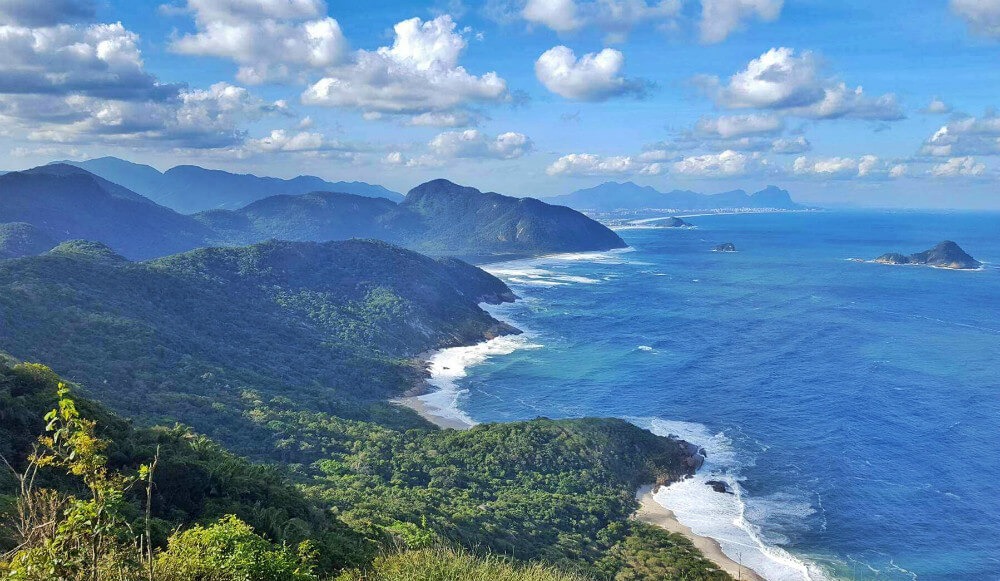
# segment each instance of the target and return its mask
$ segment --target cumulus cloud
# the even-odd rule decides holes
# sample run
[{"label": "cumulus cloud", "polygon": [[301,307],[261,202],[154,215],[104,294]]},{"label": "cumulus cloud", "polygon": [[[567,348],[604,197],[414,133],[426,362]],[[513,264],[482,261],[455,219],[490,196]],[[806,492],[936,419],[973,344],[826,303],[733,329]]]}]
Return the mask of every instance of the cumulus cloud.
[{"label": "cumulus cloud", "polygon": [[169,146],[187,148],[221,148],[237,146],[246,138],[241,125],[271,114],[283,112],[282,104],[265,102],[253,96],[244,88],[220,82],[207,89],[181,90],[175,98],[165,101],[131,101],[104,99],[80,95],[9,95],[0,97],[0,123],[24,127],[28,140],[67,143],[108,143],[146,145],[157,142]]},{"label": "cumulus cloud", "polygon": [[936,177],[978,177],[986,173],[986,168],[985,164],[977,162],[975,158],[970,156],[952,158],[931,168],[929,173]]},{"label": "cumulus cloud", "polygon": [[720,137],[726,139],[742,137],[750,135],[762,135],[779,133],[784,127],[784,122],[779,116],[771,114],[751,114],[747,115],[724,116],[713,118],[702,118],[696,123],[695,131],[700,134]]},{"label": "cumulus cloud", "polygon": [[412,126],[447,127],[465,127],[478,125],[478,117],[464,111],[447,113],[427,112],[412,116],[406,120],[406,124]]},{"label": "cumulus cloud", "polygon": [[507,132],[494,137],[489,136],[479,130],[471,129],[463,131],[444,132],[435,137],[429,144],[432,151],[441,157],[465,158],[515,159],[523,156],[533,148],[533,143],[526,135],[514,132]]},{"label": "cumulus cloud", "polygon": [[811,144],[804,136],[798,136],[793,138],[780,138],[773,141],[771,149],[774,153],[781,154],[798,154],[808,152],[813,148]]},{"label": "cumulus cloud", "polygon": [[700,31],[702,41],[708,43],[715,43],[723,41],[733,32],[740,29],[746,21],[756,18],[765,21],[772,21],[777,19],[780,14],[783,4],[783,0],[701,0],[702,8]]},{"label": "cumulus cloud", "polygon": [[[529,23],[546,27],[560,33],[575,31],[585,27],[592,26],[604,31],[609,42],[616,42],[624,40],[633,28],[642,24],[652,23],[658,26],[665,26],[680,16],[682,5],[680,0],[527,0],[520,11],[520,16]],[[509,7],[499,12],[507,14],[514,11]]]},{"label": "cumulus cloud", "polygon": [[952,107],[940,99],[935,96],[921,112],[928,114],[947,114],[952,112]]},{"label": "cumulus cloud", "polygon": [[392,151],[383,157],[381,161],[384,165],[409,168],[428,167],[439,167],[444,164],[442,161],[429,155],[423,155],[412,157],[407,155],[400,151]]},{"label": "cumulus cloud", "polygon": [[940,128],[929,138],[925,141],[921,149],[922,154],[931,156],[944,157],[979,155],[1000,155],[1000,117],[991,112],[982,117],[966,117],[952,120]]},{"label": "cumulus cloud", "polygon": [[353,156],[356,149],[336,141],[329,140],[320,133],[303,131],[291,132],[281,129],[271,131],[269,135],[261,138],[247,139],[243,147],[244,151],[252,153],[335,153],[342,156]]},{"label": "cumulus cloud", "polygon": [[176,95],[179,86],[160,84],[155,77],[145,71],[138,44],[138,36],[123,27],[121,23],[109,24],[75,25],[65,24],[36,28],[12,25],[0,25],[0,51],[4,56],[0,61],[0,94],[74,94],[98,97],[130,100],[163,99]]},{"label": "cumulus cloud", "polygon": [[867,96],[861,87],[850,88],[846,84],[822,76],[820,63],[813,53],[806,51],[798,54],[791,48],[781,47],[771,49],[749,62],[745,69],[736,73],[724,85],[718,77],[704,76],[695,79],[715,100],[719,106],[734,109],[748,108],[767,109],[786,114],[815,119],[849,118],[886,121],[892,121],[904,118],[895,94],[886,94],[876,97]]},{"label": "cumulus cloud", "polygon": [[458,64],[459,57],[468,44],[450,16],[443,15],[429,21],[414,18],[395,24],[395,41],[391,47],[381,47],[375,51],[359,50],[352,57],[351,63],[330,69],[324,77],[307,88],[301,97],[304,104],[358,109],[372,119],[387,114],[405,114],[417,116],[427,113],[452,113],[465,110],[470,104],[503,102],[510,98],[506,82],[493,71],[477,77]]},{"label": "cumulus cloud", "polygon": [[661,174],[664,168],[660,163],[649,163],[638,160],[630,156],[602,156],[585,153],[564,155],[551,164],[546,171],[551,176],[607,176],[631,174],[656,175]]},{"label": "cumulus cloud", "polygon": [[737,177],[759,172],[769,169],[769,162],[758,153],[749,154],[731,150],[727,150],[719,153],[691,156],[686,157],[672,164],[672,172],[678,174],[701,177]]},{"label": "cumulus cloud", "polygon": [[325,16],[325,5],[318,0],[188,0],[188,8],[194,15],[197,32],[177,38],[171,45],[172,50],[182,54],[208,56],[230,59],[240,66],[236,78],[245,83],[256,84],[271,81],[301,80],[301,75],[310,70],[323,70],[344,61],[348,54],[347,43],[337,20]]},{"label": "cumulus cloud", "polygon": [[93,18],[95,11],[94,1],[90,0],[1,0],[0,5],[0,22],[31,27],[46,27],[58,24],[85,21]]},{"label": "cumulus cloud", "polygon": [[536,77],[550,91],[567,99],[585,101],[601,101],[624,95],[642,95],[648,83],[626,78],[621,74],[625,63],[624,55],[618,50],[607,48],[597,53],[588,53],[578,58],[572,50],[565,46],[560,45],[548,50],[539,57],[535,64]]},{"label": "cumulus cloud", "polygon": [[895,178],[901,177],[906,174],[908,167],[904,164],[892,164],[874,155],[866,155],[855,158],[851,157],[832,157],[812,159],[798,157],[791,168],[796,175],[844,179],[855,178],[883,179],[888,177]]},{"label": "cumulus cloud", "polygon": [[950,4],[952,11],[964,19],[968,24],[971,30],[975,33],[987,36],[1000,37],[1000,0],[951,0]]}]

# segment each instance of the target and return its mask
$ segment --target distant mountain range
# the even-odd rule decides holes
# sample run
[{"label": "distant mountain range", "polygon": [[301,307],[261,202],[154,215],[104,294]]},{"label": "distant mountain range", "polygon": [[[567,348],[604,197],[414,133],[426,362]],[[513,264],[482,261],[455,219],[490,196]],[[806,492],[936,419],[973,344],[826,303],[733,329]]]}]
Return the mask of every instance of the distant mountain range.
[{"label": "distant mountain range", "polygon": [[344,193],[328,192],[271,196],[235,210],[213,210],[191,215],[181,214],[81,168],[66,164],[52,164],[0,176],[0,216],[5,223],[21,223],[17,226],[7,226],[8,235],[0,237],[0,254],[22,255],[29,249],[79,238],[103,243],[129,259],[149,259],[202,247],[245,245],[272,239],[321,242],[357,238],[375,238],[429,254],[483,260],[529,256],[547,253],[604,250],[626,246],[613,231],[576,211],[528,198],[515,198],[464,187],[445,180],[435,180],[414,188],[401,202]]},{"label": "distant mountain range", "polygon": [[260,199],[279,194],[302,194],[317,191],[330,191],[400,201],[404,198],[401,194],[377,185],[360,182],[330,182],[314,176],[303,176],[287,179],[233,173],[190,165],[177,166],[162,172],[150,166],[131,162],[113,157],[104,157],[85,161],[71,161],[55,162],[79,167],[140,194],[157,203],[185,214],[220,208],[235,209]]},{"label": "distant mountain range", "polygon": [[764,208],[790,210],[804,207],[792,201],[790,193],[773,185],[754,193],[748,193],[743,190],[735,190],[716,194],[703,194],[688,190],[675,190],[668,192],[661,192],[649,186],[640,186],[632,182],[607,182],[592,188],[583,189],[564,195],[546,198],[550,203],[568,206],[577,210],[603,212],[620,210],[663,209],[691,211],[692,210],[715,210],[745,208],[764,209]]}]

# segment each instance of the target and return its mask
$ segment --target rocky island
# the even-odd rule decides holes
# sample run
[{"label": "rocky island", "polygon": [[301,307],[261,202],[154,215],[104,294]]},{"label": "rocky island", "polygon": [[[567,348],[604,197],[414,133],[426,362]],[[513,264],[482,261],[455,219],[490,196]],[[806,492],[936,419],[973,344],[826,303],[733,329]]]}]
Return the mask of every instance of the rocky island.
[{"label": "rocky island", "polygon": [[876,263],[896,265],[923,265],[942,268],[961,270],[974,270],[981,267],[982,263],[976,260],[962,249],[953,241],[944,241],[929,250],[909,255],[904,255],[900,253],[887,253],[875,259]]},{"label": "rocky island", "polygon": [[727,242],[722,244],[717,245],[713,250],[715,252],[736,252],[737,250],[733,242]]},{"label": "rocky island", "polygon": [[671,217],[666,219],[661,222],[661,227],[674,228],[688,228],[693,227],[693,224],[689,223],[682,219],[677,217]]}]

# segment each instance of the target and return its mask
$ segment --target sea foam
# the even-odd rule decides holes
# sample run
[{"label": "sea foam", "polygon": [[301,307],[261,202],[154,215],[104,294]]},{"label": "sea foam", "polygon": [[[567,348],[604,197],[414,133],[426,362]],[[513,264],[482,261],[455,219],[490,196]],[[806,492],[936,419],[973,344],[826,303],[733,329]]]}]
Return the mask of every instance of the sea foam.
[{"label": "sea foam", "polygon": [[[460,387],[459,381],[467,376],[469,368],[483,363],[492,357],[510,354],[519,349],[537,349],[543,346],[531,340],[531,333],[526,332],[519,335],[510,335],[502,336],[470,346],[463,346],[443,349],[433,353],[426,363],[430,376],[427,381],[434,389],[418,398],[433,415],[458,421],[471,426],[477,423],[459,407],[461,403],[468,393],[468,389]],[[482,305],[493,317],[508,323],[502,313],[502,307]]]},{"label": "sea foam", "polygon": [[[826,578],[818,568],[798,559],[783,549],[764,540],[760,528],[747,519],[748,512],[795,511],[801,519],[815,512],[809,503],[795,502],[770,503],[757,501],[750,509],[740,483],[739,471],[745,461],[738,456],[731,440],[723,433],[712,433],[706,426],[696,423],[652,419],[635,422],[662,436],[674,435],[704,448],[707,454],[705,463],[695,476],[659,489],[654,497],[657,503],[672,511],[679,521],[690,528],[695,534],[716,540],[725,554],[738,563],[752,569],[769,581],[819,581]],[[705,483],[712,480],[725,482],[733,494],[718,493]],[[775,515],[756,514],[764,519]]]}]

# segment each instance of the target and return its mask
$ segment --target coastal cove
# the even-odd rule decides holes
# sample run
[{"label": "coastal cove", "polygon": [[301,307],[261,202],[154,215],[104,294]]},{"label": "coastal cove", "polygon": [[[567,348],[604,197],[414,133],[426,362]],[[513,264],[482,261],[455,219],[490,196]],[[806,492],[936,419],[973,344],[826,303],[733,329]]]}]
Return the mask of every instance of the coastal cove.
[{"label": "coastal cove", "polygon": [[[998,214],[814,212],[809,213],[705,216],[691,219],[697,228],[622,231],[630,250],[557,256],[486,265],[522,298],[518,302],[489,308],[490,313],[526,332],[478,345],[439,352],[431,358],[432,391],[417,398],[425,415],[462,423],[508,421],[543,417],[618,416],[663,435],[673,434],[707,448],[709,462],[696,477],[657,492],[655,500],[697,535],[716,540],[730,559],[753,567],[765,579],[851,578],[910,579],[988,578],[1000,571],[1000,555],[987,539],[1000,514],[1000,502],[985,492],[1000,475],[994,438],[998,427],[996,347],[1000,344],[996,298],[1000,289]],[[892,248],[927,248],[941,240],[955,240],[985,266],[970,274],[936,269],[896,269],[847,259],[876,256]],[[736,494],[716,493],[705,481],[722,478]],[[725,241],[734,241],[740,253],[715,253],[710,250]]]}]

